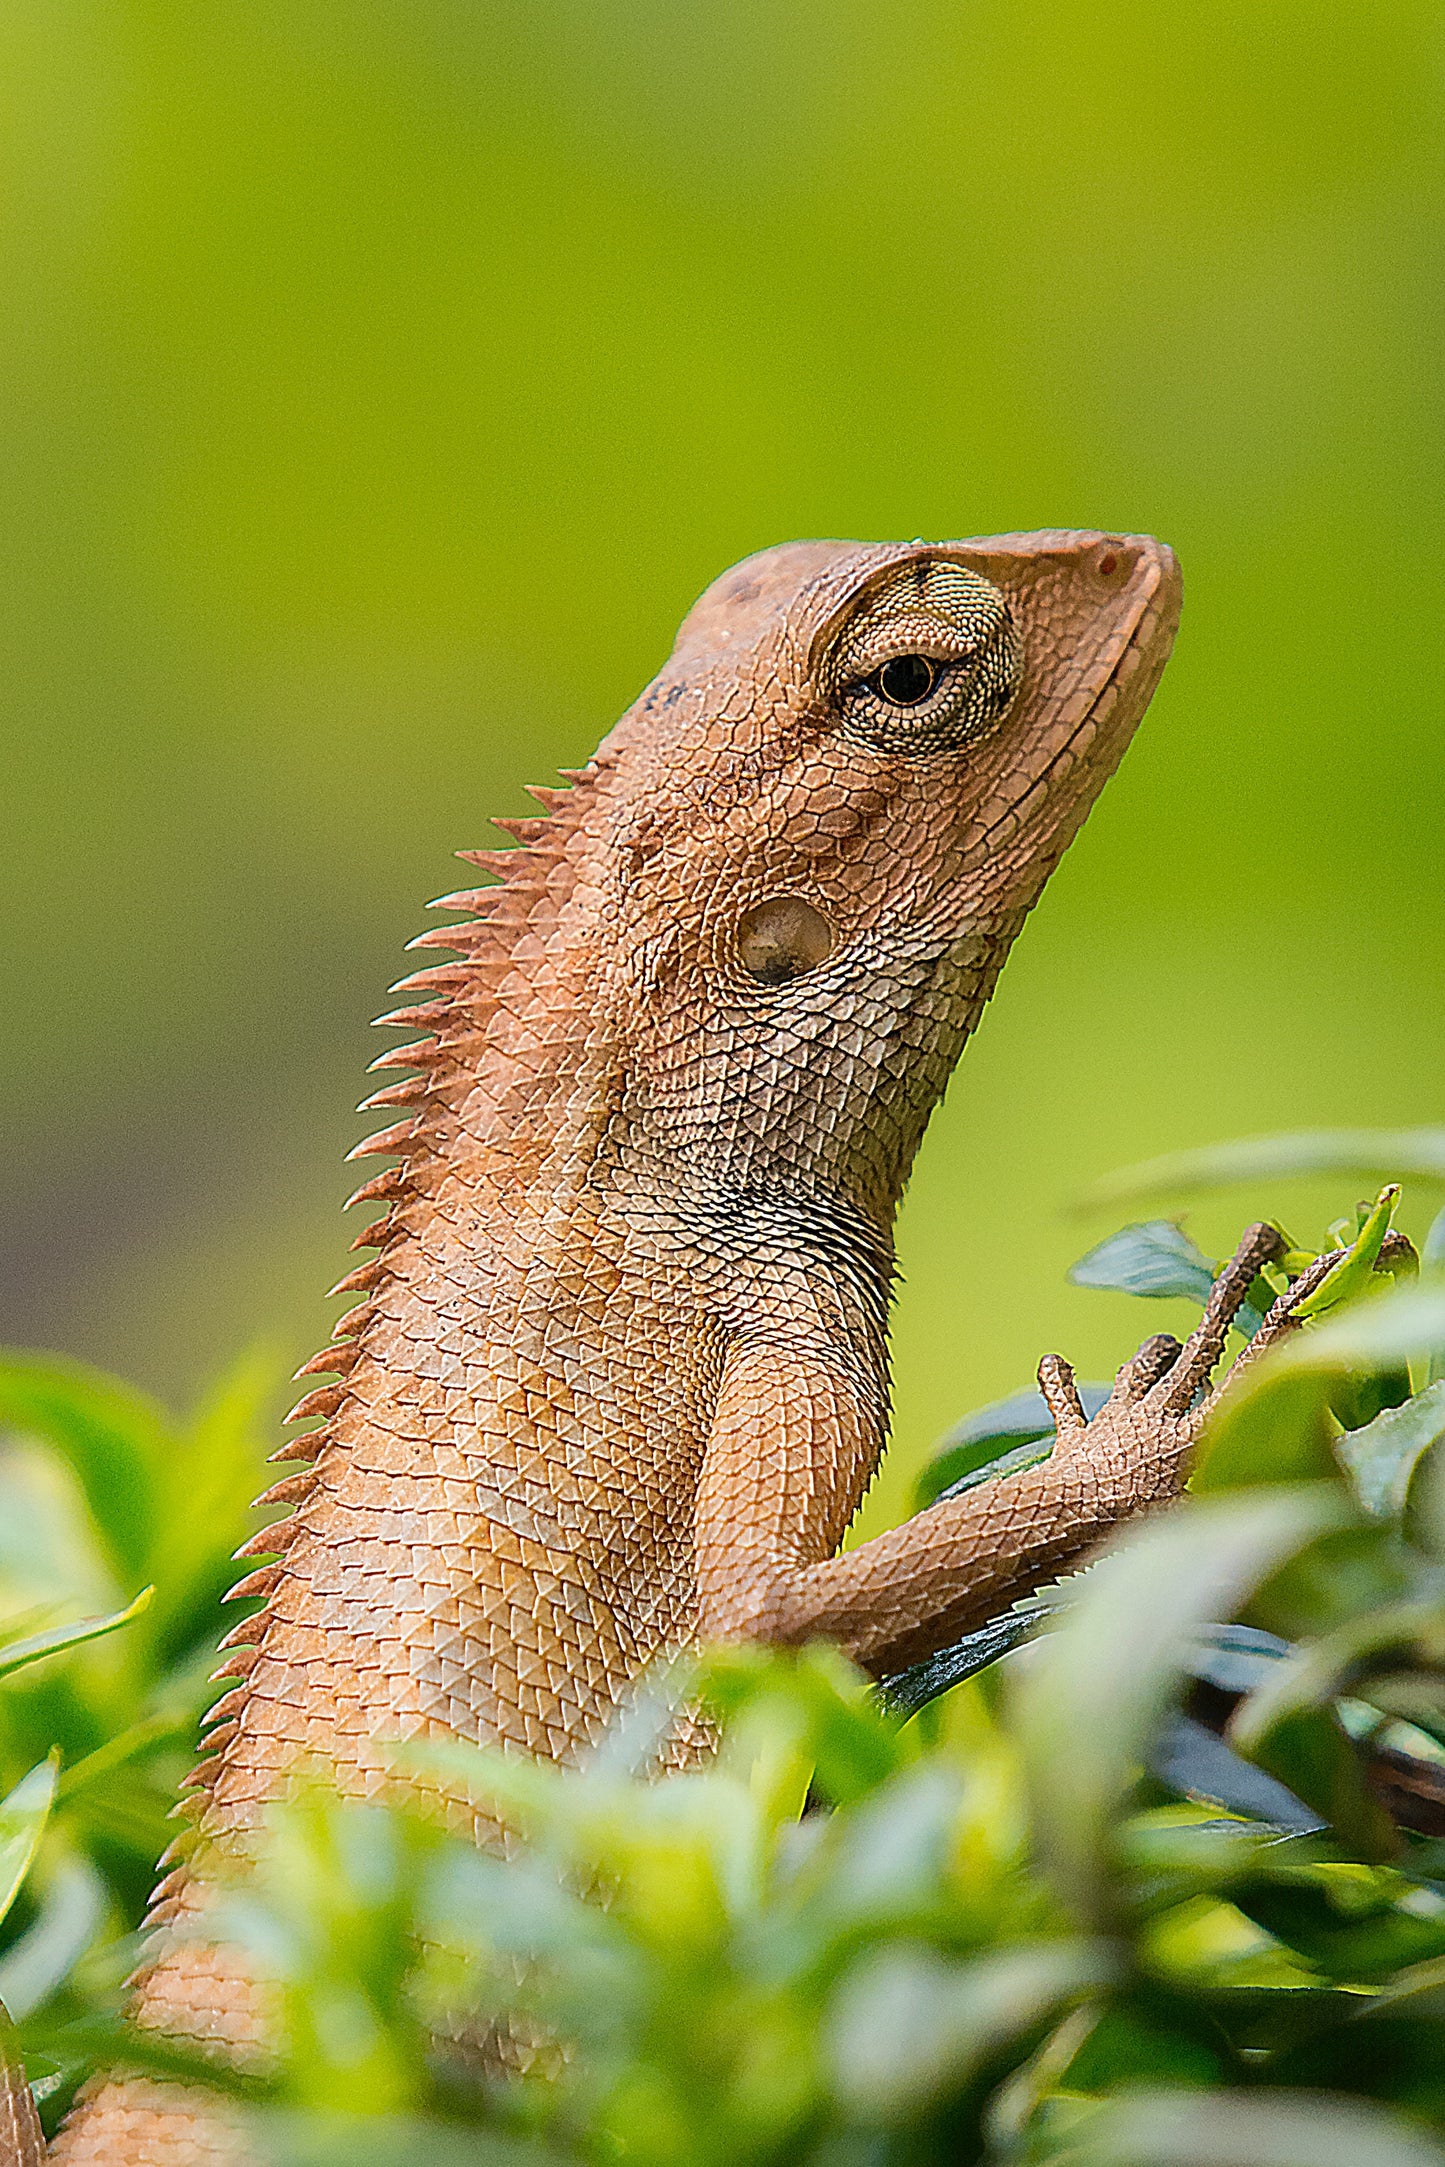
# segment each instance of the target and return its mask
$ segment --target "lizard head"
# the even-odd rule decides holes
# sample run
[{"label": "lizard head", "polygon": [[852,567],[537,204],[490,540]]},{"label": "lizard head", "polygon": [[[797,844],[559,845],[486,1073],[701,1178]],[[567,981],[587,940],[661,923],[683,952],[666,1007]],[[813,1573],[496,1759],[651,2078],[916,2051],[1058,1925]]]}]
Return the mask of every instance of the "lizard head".
[{"label": "lizard head", "polygon": [[1066,531],[929,545],[792,544],[745,561],[715,583],[689,613],[667,666],[602,748],[591,774],[608,795],[613,927],[632,1061],[656,1113],[694,1156],[725,1159],[730,1179],[761,1179],[770,1153],[848,1191],[875,1218],[890,1212],[925,1123],[1025,915],[1125,750],[1164,667],[1177,625],[1180,586],[1173,553],[1150,538]]}]

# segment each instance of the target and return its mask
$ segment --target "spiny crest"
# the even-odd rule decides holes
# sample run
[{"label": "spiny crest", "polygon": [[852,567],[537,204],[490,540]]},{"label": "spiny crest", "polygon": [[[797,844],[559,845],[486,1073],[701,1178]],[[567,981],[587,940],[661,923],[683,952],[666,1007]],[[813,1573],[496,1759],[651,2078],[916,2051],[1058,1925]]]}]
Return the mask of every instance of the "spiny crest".
[{"label": "spiny crest", "polygon": [[[377,1024],[419,1030],[426,1035],[382,1052],[369,1069],[411,1071],[363,1100],[362,1110],[406,1109],[406,1115],[349,1152],[348,1160],[398,1154],[400,1162],[367,1179],[347,1201],[346,1208],[368,1199],[386,1205],[351,1245],[378,1252],[340,1278],[331,1291],[364,1297],[335,1322],[332,1341],[298,1368],[295,1379],[326,1379],[304,1392],[284,1420],[318,1425],[288,1438],[269,1458],[300,1464],[264,1491],[256,1506],[290,1508],[240,1545],[235,1558],[256,1565],[230,1589],[227,1601],[257,1601],[260,1606],[225,1634],[213,1682],[230,1684],[204,1717],[198,1759],[172,1812],[191,1824],[160,1863],[179,1861],[156,1888],[146,1927],[165,1925],[179,1910],[191,1846],[247,1701],[250,1674],[262,1655],[270,1615],[267,1602],[281,1575],[286,1551],[301,1531],[301,1513],[318,1484],[318,1459],[332,1439],[332,1422],[347,1399],[349,1373],[361,1355],[363,1337],[389,1273],[388,1255],[404,1230],[405,1205],[416,1192],[408,1156],[427,1138],[439,1078],[457,1067],[457,1056],[485,1028],[493,982],[506,968],[514,933],[540,901],[574,824],[552,818],[560,809],[585,804],[586,790],[535,787],[530,793],[545,807],[544,815],[495,821],[516,847],[459,852],[459,856],[490,877],[492,885],[454,891],[429,907],[466,913],[462,922],[421,934],[409,948],[451,950],[461,961],[428,966],[396,982],[393,992],[431,996],[380,1017]],[[569,775],[569,782],[589,782],[591,769]]]}]

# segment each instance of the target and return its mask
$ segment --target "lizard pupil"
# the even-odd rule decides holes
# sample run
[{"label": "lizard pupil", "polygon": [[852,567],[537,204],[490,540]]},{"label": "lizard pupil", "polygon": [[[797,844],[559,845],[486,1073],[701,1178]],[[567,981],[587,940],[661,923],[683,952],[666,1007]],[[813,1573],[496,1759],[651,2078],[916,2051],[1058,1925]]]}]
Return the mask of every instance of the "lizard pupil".
[{"label": "lizard pupil", "polygon": [[917,705],[933,690],[938,678],[938,667],[923,655],[911,653],[891,658],[880,668],[877,681],[880,694],[891,705],[905,707]]}]

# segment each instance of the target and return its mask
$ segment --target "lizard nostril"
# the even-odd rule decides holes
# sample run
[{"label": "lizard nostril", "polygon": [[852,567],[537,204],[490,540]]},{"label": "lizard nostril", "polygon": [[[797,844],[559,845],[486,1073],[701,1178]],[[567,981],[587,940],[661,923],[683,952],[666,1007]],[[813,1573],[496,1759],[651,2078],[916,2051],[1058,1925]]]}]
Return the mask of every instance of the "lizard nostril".
[{"label": "lizard nostril", "polygon": [[766,986],[782,984],[822,963],[832,951],[835,938],[833,926],[810,904],[798,896],[783,895],[766,899],[744,911],[737,928],[737,953],[745,972]]}]

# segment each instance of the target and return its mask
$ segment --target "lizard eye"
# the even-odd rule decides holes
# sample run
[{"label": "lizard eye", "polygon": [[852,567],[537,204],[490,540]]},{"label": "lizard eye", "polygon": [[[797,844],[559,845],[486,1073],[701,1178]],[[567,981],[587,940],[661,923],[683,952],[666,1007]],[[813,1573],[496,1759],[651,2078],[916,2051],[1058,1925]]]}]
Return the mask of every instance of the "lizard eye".
[{"label": "lizard eye", "polygon": [[998,719],[1014,701],[1022,675],[1022,647],[1003,593],[977,573],[950,560],[908,559],[881,585],[869,589],[842,625],[820,673],[846,732],[880,751],[906,757],[959,749]]},{"label": "lizard eye", "polygon": [[893,657],[882,665],[876,680],[878,692],[891,706],[911,708],[927,698],[934,688],[939,675],[939,665],[922,654],[910,653]]}]

